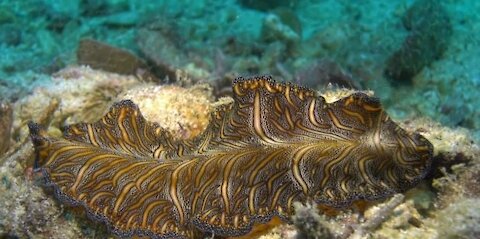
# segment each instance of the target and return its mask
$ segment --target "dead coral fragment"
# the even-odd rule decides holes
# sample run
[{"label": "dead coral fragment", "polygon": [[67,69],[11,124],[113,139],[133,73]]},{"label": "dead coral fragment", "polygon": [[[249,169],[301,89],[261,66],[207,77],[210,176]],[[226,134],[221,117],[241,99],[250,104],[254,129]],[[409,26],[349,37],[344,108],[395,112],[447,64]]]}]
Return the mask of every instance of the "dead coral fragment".
[{"label": "dead coral fragment", "polygon": [[372,211],[368,217],[367,213],[367,218],[365,222],[359,225],[355,230],[353,234],[348,237],[350,239],[359,239],[370,233],[376,229],[389,218],[396,207],[400,205],[403,201],[405,197],[403,194],[395,194],[389,201],[371,209],[370,210]]}]

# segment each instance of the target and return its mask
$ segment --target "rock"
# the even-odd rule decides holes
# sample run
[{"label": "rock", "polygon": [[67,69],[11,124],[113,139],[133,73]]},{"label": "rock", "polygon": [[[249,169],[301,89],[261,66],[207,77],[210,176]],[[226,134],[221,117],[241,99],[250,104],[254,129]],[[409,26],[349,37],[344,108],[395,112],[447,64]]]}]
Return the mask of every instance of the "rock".
[{"label": "rock", "polygon": [[77,62],[81,65],[87,65],[94,69],[99,69],[115,73],[127,75],[135,75],[142,74],[141,77],[153,80],[157,78],[148,71],[148,67],[145,62],[130,52],[92,39],[81,39],[77,52]]},{"label": "rock", "polygon": [[118,97],[117,101],[125,99],[130,99],[137,105],[145,118],[152,122],[156,122],[162,127],[168,130],[176,139],[186,139],[194,137],[204,131],[210,120],[210,116],[212,95],[212,89],[206,85],[197,85],[190,88],[185,88],[173,85],[163,85],[161,86],[154,86],[138,87],[128,91]]},{"label": "rock", "polygon": [[403,18],[403,25],[410,32],[403,43],[402,47],[391,55],[387,61],[384,75],[395,82],[410,82],[414,76],[424,68],[440,58],[448,45],[449,39],[452,32],[452,28],[449,17],[439,1],[435,0],[418,0],[409,8]]}]

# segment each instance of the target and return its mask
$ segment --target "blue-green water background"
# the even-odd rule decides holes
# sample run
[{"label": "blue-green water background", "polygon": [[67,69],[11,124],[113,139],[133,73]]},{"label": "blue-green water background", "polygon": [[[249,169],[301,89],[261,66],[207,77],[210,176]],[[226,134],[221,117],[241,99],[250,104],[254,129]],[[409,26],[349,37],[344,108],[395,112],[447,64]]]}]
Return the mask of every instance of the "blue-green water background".
[{"label": "blue-green water background", "polygon": [[[445,125],[467,127],[478,139],[480,126],[479,96],[480,82],[480,1],[472,0],[419,1],[407,0],[384,1],[380,0],[349,1],[345,0],[249,1],[242,0],[156,1],[116,0],[104,1],[82,0],[59,1],[49,0],[0,1],[0,92],[2,100],[14,102],[29,94],[38,85],[48,86],[51,74],[68,65],[76,64],[76,52],[80,39],[90,38],[130,51],[144,59],[161,52],[164,60],[180,68],[193,67],[208,73],[205,80],[215,81],[227,75],[272,74],[276,79],[295,81],[321,90],[326,87],[325,76],[335,75],[341,84],[346,79],[350,85],[363,90],[373,89],[392,116],[397,119],[421,116],[433,118]],[[415,74],[407,77],[388,77],[388,67],[408,66],[413,63]],[[163,37],[157,52],[141,50],[149,47],[142,42],[154,41],[159,34]],[[421,5],[416,15],[410,12],[415,3]],[[422,12],[422,5],[428,10]]]}]

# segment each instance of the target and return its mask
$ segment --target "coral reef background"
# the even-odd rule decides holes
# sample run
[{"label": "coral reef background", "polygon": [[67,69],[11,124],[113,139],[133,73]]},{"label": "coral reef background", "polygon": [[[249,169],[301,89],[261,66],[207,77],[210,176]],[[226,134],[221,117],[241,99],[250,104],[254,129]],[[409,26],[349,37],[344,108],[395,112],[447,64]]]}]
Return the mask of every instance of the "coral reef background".
[{"label": "coral reef background", "polygon": [[57,203],[49,191],[41,187],[42,182],[32,170],[33,153],[26,126],[30,119],[48,126],[51,134],[60,134],[62,126],[76,122],[97,120],[114,101],[126,98],[134,99],[149,120],[156,121],[181,138],[193,137],[202,131],[208,122],[208,112],[216,105],[229,100],[231,79],[239,75],[270,74],[276,78],[319,89],[325,97],[334,99],[353,91],[342,88],[368,91],[380,98],[388,113],[405,128],[422,133],[434,144],[437,165],[428,179],[416,188],[384,202],[368,206],[366,210],[351,209],[332,216],[316,210],[315,205],[297,205],[298,215],[293,219],[294,225],[280,225],[262,237],[277,238],[285,237],[392,238],[480,238],[480,150],[477,142],[480,138],[480,67],[480,2],[475,0],[408,0],[382,1],[310,0],[252,1],[248,0],[154,1],[112,0],[100,1],[80,0],[64,1],[42,0],[0,1],[0,238],[80,238],[109,237],[104,228],[88,221],[81,213]]}]

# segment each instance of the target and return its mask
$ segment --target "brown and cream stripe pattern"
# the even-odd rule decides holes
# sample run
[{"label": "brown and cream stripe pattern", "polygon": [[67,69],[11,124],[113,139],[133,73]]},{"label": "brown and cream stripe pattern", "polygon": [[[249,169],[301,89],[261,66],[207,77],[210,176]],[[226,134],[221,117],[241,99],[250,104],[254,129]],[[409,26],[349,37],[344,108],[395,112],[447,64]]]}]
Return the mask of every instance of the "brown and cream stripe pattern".
[{"label": "brown and cream stripe pattern", "polygon": [[210,125],[202,135],[190,141],[176,140],[157,124],[145,121],[135,104],[128,100],[116,103],[102,119],[92,124],[80,123],[68,127],[63,138],[49,137],[37,124],[30,124],[31,136],[37,152],[36,165],[44,174],[49,186],[53,186],[59,199],[63,202],[84,207],[90,217],[105,222],[118,236],[145,235],[157,238],[181,237],[194,238],[206,232],[227,236],[241,235],[249,232],[255,222],[264,223],[276,214],[287,221],[292,212],[292,203],[312,201],[340,207],[359,199],[374,200],[410,188],[425,176],[432,162],[432,145],[419,134],[406,132],[395,124],[382,109],[378,100],[361,93],[354,94],[333,103],[328,103],[314,91],[290,84],[276,83],[266,76],[247,79],[237,79],[233,84],[234,103],[214,110]]}]

